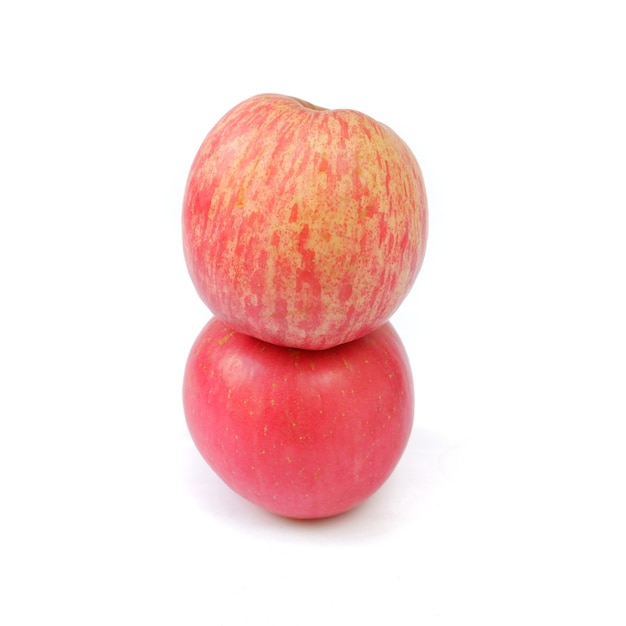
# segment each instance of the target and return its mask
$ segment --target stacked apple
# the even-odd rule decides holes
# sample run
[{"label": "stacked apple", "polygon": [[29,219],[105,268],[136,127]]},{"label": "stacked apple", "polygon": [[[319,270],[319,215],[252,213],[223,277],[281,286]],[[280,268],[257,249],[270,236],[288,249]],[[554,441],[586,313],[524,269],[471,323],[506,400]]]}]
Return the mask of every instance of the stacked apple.
[{"label": "stacked apple", "polygon": [[423,261],[427,235],[427,200],[420,168],[409,148],[390,128],[355,110],[326,110],[298,99],[266,93],[249,99],[230,110],[207,135],[192,164],[183,202],[183,239],[186,262],[196,290],[214,316],[199,334],[189,354],[184,377],[183,399],[188,428],[200,453],[221,479],[240,495],[274,513],[295,518],[320,518],[348,511],[374,493],[390,475],[406,447],[413,420],[413,383],[407,355],[400,339],[388,320],[412,287]]}]

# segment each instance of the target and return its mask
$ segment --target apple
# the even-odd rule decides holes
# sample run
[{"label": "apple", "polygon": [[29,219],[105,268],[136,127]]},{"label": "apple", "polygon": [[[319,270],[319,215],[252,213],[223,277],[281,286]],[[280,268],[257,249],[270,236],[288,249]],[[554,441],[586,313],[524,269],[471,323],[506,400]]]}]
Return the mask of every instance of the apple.
[{"label": "apple", "polygon": [[242,102],[225,115],[206,136],[191,166],[184,195],[182,224],[185,259],[196,290],[214,315],[237,330],[274,344],[307,349],[324,349],[365,336],[387,321],[410,291],[422,264],[427,238],[427,201],[421,170],[409,147],[390,128],[355,110],[326,110],[296,98],[265,93]]},{"label": "apple", "polygon": [[306,519],[329,517],[352,509],[380,488],[396,466],[407,444],[413,421],[413,384],[408,358],[399,336],[389,322],[358,340],[325,350],[313,351],[276,346],[239,332],[213,317],[199,334],[189,354],[184,373],[183,402],[188,428],[198,450],[217,475],[238,494],[269,511],[286,517]]}]

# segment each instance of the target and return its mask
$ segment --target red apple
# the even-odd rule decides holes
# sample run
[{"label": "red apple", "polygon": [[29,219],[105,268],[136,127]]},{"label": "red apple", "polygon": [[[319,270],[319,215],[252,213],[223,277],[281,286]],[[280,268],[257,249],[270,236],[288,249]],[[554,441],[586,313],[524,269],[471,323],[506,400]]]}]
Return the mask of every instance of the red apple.
[{"label": "red apple", "polygon": [[238,332],[214,317],[202,330],[191,349],[185,370],[183,394],[186,419],[192,437],[200,453],[221,479],[241,496],[274,513],[293,518],[322,518],[348,511],[374,493],[390,475],[405,449],[413,421],[413,387],[408,358],[398,335],[389,322],[360,339],[324,351],[309,351],[276,346]]},{"label": "red apple", "polygon": [[186,262],[197,291],[214,315],[239,331],[275,344],[308,349],[325,349],[363,336],[386,322],[407,295],[423,262],[427,235],[427,201],[420,168],[410,149],[390,128],[355,110],[326,110],[292,97],[267,94],[250,98],[229,111],[208,134],[194,159],[186,186],[183,211],[183,237]]}]

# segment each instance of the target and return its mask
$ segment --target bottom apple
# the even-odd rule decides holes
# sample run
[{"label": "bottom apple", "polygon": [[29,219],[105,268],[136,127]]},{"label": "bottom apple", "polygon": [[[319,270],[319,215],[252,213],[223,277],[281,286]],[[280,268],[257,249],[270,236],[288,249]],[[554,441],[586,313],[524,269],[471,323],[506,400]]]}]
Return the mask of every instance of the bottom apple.
[{"label": "bottom apple", "polygon": [[183,391],[184,408],[189,431],[200,453],[221,479],[241,496],[271,512],[287,517],[307,519],[329,517],[352,509],[374,493],[391,474],[406,447],[413,421],[413,385],[407,354],[397,333],[389,323],[361,339],[322,351],[310,351],[276,346],[237,332],[213,318],[202,330],[191,349],[185,369]]}]

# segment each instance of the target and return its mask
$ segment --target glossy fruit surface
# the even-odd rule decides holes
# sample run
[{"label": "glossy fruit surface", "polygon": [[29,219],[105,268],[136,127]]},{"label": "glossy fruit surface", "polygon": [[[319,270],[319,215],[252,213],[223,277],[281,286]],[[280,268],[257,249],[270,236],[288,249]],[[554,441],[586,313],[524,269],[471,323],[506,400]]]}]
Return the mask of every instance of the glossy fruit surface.
[{"label": "glossy fruit surface", "polygon": [[390,475],[405,449],[413,421],[413,385],[406,352],[393,327],[388,323],[363,338],[328,350],[308,351],[276,346],[237,332],[214,317],[201,332],[190,351],[184,377],[183,399],[188,427],[199,452],[224,482],[243,497],[272,512],[293,518],[315,518],[331,516],[352,509],[376,491]]}]

